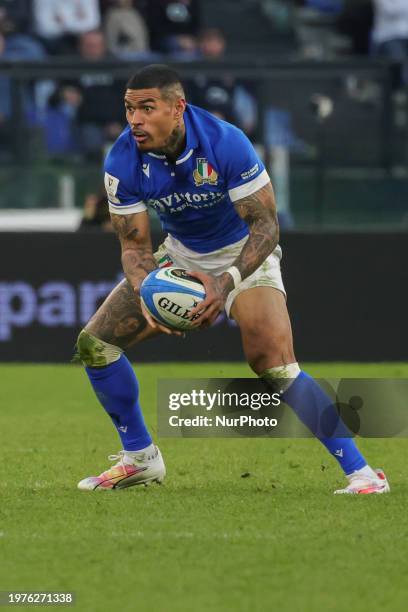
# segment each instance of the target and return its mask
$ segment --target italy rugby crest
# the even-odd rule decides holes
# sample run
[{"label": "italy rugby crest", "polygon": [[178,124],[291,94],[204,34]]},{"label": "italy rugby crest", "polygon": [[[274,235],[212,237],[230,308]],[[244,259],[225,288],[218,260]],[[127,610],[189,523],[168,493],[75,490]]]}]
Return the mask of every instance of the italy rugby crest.
[{"label": "italy rugby crest", "polygon": [[193,176],[196,186],[201,186],[206,183],[212,185],[216,185],[218,181],[218,173],[214,169],[208,162],[206,158],[197,158],[197,169],[193,171]]}]

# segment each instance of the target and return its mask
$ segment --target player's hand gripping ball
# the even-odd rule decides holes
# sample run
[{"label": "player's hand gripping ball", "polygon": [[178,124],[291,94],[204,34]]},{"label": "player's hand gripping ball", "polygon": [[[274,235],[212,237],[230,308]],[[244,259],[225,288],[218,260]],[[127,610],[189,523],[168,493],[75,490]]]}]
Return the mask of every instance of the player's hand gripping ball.
[{"label": "player's hand gripping ball", "polygon": [[172,266],[154,270],[144,279],[140,289],[140,293],[142,304],[149,314],[160,324],[179,330],[188,330],[193,328],[193,321],[190,317],[190,311],[206,298],[205,290],[203,284],[197,279],[189,275],[186,270]]}]

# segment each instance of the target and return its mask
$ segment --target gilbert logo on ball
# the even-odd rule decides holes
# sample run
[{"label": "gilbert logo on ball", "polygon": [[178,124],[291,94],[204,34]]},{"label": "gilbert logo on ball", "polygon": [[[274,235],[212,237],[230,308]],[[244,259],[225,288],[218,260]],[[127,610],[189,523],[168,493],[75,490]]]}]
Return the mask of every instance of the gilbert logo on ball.
[{"label": "gilbert logo on ball", "polygon": [[186,270],[175,267],[167,267],[155,270],[148,275],[143,282],[140,290],[141,300],[145,308],[156,321],[170,327],[181,330],[187,330],[192,328],[193,321],[190,317],[191,310],[205,298],[205,292],[203,284],[197,279],[189,275]]}]

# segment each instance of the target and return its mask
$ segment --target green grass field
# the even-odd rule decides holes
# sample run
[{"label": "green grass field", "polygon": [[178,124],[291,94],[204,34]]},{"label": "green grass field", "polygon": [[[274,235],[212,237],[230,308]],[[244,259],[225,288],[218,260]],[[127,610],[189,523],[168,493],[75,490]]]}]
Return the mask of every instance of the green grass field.
[{"label": "green grass field", "polygon": [[[157,612],[270,611],[283,612],[406,611],[408,574],[407,463],[408,439],[364,440],[359,444],[374,467],[385,468],[393,490],[390,496],[333,496],[332,491],[344,482],[338,467],[315,440],[221,439],[165,439],[159,441],[169,472],[164,486],[138,487],[115,492],[83,493],[76,489],[77,480],[107,468],[107,455],[119,450],[117,435],[95,399],[80,366],[1,365],[0,369],[1,447],[3,474],[0,486],[0,590],[75,591],[75,611],[115,611],[153,610]],[[247,366],[228,364],[169,364],[137,366],[145,415],[152,430],[156,430],[155,398],[157,377],[234,377],[251,375]],[[309,364],[306,369],[315,376],[408,377],[408,364]]]}]

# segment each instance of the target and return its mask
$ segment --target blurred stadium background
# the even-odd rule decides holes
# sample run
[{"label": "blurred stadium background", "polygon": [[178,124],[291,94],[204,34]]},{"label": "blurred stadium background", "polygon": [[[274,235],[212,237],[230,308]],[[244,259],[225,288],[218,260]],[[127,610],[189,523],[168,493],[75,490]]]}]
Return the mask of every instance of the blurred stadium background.
[{"label": "blurred stadium background", "polygon": [[[118,245],[110,225],[102,179],[102,159],[124,126],[122,95],[126,80],[138,66],[154,62],[172,63],[184,77],[189,100],[237,124],[248,134],[269,167],[277,195],[284,253],[283,270],[300,360],[404,360],[407,354],[399,339],[405,324],[407,300],[408,163],[408,3],[403,0],[176,0],[0,0],[0,332],[1,361],[69,361],[75,335],[121,274]],[[195,338],[182,341],[154,340],[137,353],[137,360],[242,360],[237,330],[220,317],[216,328],[200,336],[200,352]],[[161,237],[157,220],[151,218],[155,244]]]}]

